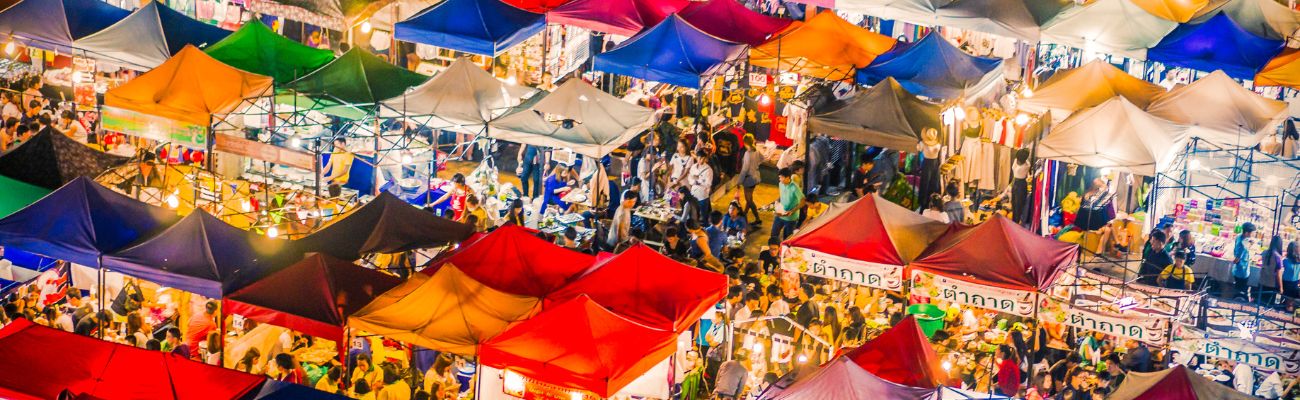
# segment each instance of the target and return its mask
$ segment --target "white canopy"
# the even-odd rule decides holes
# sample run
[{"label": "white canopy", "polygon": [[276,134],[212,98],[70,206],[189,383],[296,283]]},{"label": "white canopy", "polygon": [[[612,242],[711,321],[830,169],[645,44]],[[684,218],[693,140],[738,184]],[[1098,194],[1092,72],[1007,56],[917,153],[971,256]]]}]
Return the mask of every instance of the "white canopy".
[{"label": "white canopy", "polygon": [[1273,133],[1286,116],[1287,103],[1266,98],[1247,89],[1221,71],[1216,71],[1207,76],[1156,98],[1147,109],[1152,115],[1181,124],[1189,126],[1188,137],[1195,137],[1218,145],[1242,147],[1254,147],[1267,134]]},{"label": "white canopy", "polygon": [[934,25],[934,16],[939,8],[953,2],[949,0],[838,0],[834,2],[836,11],[873,16],[884,19],[904,21],[922,25]]},{"label": "white canopy", "polygon": [[474,134],[482,133],[484,126],[490,121],[506,112],[536,90],[525,86],[505,84],[462,56],[435,77],[401,95],[382,102],[381,117],[422,116],[428,117],[428,125],[435,128]]},{"label": "white canopy", "polygon": [[1218,2],[1212,0],[1209,5],[1198,13],[1189,23],[1203,23],[1221,12],[1226,14],[1244,29],[1256,35],[1275,40],[1284,40],[1293,36],[1300,28],[1300,14],[1284,5],[1272,0],[1230,0]]},{"label": "white canopy", "polygon": [[878,377],[854,363],[851,359],[842,356],[827,363],[806,377],[801,376],[796,382],[783,390],[774,386],[758,398],[762,400],[852,400],[871,399],[918,400],[930,398],[936,390],[900,385]]},{"label": "white canopy", "polygon": [[[597,89],[579,79],[570,79],[553,92],[534,98],[491,123],[487,133],[490,138],[540,146],[568,148],[580,154],[596,158],[601,157],[630,140],[638,134],[651,128],[657,116],[654,110],[629,103]],[[565,128],[566,121],[571,121],[571,128]]]},{"label": "white canopy", "polygon": [[1113,168],[1140,175],[1152,176],[1170,160],[1170,156],[1180,148],[1186,128],[1150,115],[1123,97],[1117,96],[1095,107],[1078,112],[1058,125],[1039,142],[1037,152],[1039,157],[1057,160],[1099,168]]},{"label": "white canopy", "polygon": [[1036,14],[1053,14],[1063,7],[1050,5],[1056,0],[838,0],[835,9],[888,19],[900,20],[920,25],[949,27],[988,33],[1034,43],[1039,41],[1040,24]]},{"label": "white canopy", "polygon": [[1032,96],[1021,100],[1018,104],[1021,110],[1033,113],[1041,113],[1050,111],[1057,123],[1076,111],[1098,105],[1116,96],[1122,96],[1140,108],[1146,108],[1156,96],[1166,92],[1162,87],[1133,76],[1102,60],[1097,59],[1079,67],[1058,72],[1033,92]]},{"label": "white canopy", "polygon": [[1104,52],[1134,58],[1145,59],[1146,49],[1156,45],[1177,26],[1176,22],[1164,19],[1149,13],[1128,0],[1097,0],[1084,6],[1076,3],[1049,20],[1042,26],[1042,42],[1065,45],[1089,51]]}]

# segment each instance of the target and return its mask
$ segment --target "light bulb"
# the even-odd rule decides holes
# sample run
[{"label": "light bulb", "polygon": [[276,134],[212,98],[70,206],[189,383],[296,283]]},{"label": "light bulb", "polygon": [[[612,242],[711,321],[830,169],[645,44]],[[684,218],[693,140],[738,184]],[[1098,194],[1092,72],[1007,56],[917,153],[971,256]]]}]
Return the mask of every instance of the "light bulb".
[{"label": "light bulb", "polygon": [[302,142],[300,138],[295,136],[291,140],[291,146],[294,147],[301,147]]},{"label": "light bulb", "polygon": [[517,373],[510,371],[506,371],[504,378],[504,388],[507,393],[514,394],[522,394],[526,389],[526,383],[524,378]]},{"label": "light bulb", "polygon": [[760,353],[763,351],[764,347],[763,343],[755,342],[752,347],[752,351],[756,353]]},{"label": "light bulb", "polygon": [[758,99],[760,105],[765,106],[769,105],[771,101],[770,97],[765,93],[761,94]]},{"label": "light bulb", "polygon": [[1023,98],[1030,98],[1032,97],[1034,93],[1031,88],[1027,85],[1025,85],[1021,92],[1022,99]]},{"label": "light bulb", "polygon": [[583,400],[584,396],[580,392],[575,391],[571,392],[570,397],[573,400]]},{"label": "light bulb", "polygon": [[803,363],[807,363],[808,359],[806,355],[802,355],[802,354],[798,356],[798,363],[803,364]]},{"label": "light bulb", "polygon": [[510,75],[505,79],[505,83],[509,85],[513,86],[517,84],[517,79],[514,75]]},{"label": "light bulb", "polygon": [[272,226],[273,227],[268,228],[266,232],[266,235],[270,238],[274,238],[278,237],[279,233],[278,229],[276,227]]},{"label": "light bulb", "polygon": [[1188,168],[1192,170],[1199,170],[1201,167],[1201,163],[1199,159],[1193,159],[1188,162]]},{"label": "light bulb", "polygon": [[1027,114],[1025,114],[1021,113],[1016,116],[1014,121],[1016,125],[1021,126],[1023,126],[1029,122],[1030,118]]},{"label": "light bulb", "polygon": [[170,194],[165,198],[165,202],[168,208],[172,209],[176,209],[179,205],[179,200],[176,194]]},{"label": "light bulb", "polygon": [[578,98],[578,100],[583,101],[588,101],[588,98],[584,95],[580,95]]},{"label": "light bulb", "polygon": [[247,200],[243,200],[245,201],[241,201],[241,209],[243,213],[247,213],[251,211],[251,203]]},{"label": "light bulb", "polygon": [[71,78],[72,82],[77,83],[82,83],[83,75],[84,74],[80,71],[76,71],[72,73]]},{"label": "light bulb", "polygon": [[954,117],[959,121],[966,119],[967,115],[963,108],[959,107],[954,107]]},{"label": "light bulb", "polygon": [[370,33],[373,27],[369,20],[368,19],[364,21],[363,21],[360,26],[360,31],[363,33]]},{"label": "light bulb", "polygon": [[942,362],[941,366],[944,371],[950,371],[952,367],[952,362],[946,360]]},{"label": "light bulb", "polygon": [[15,53],[16,49],[16,44],[14,41],[10,40],[5,44],[4,49],[5,53],[8,55],[12,55]]},{"label": "light bulb", "polygon": [[1278,177],[1271,175],[1267,175],[1269,176],[1264,176],[1262,180],[1264,184],[1270,187],[1276,187],[1279,181]]}]

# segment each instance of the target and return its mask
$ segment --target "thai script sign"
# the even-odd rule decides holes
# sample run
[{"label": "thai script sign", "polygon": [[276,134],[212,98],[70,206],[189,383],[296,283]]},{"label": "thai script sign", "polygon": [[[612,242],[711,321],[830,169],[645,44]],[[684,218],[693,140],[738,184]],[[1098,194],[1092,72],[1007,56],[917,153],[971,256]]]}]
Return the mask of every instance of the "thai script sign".
[{"label": "thai script sign", "polygon": [[787,270],[809,275],[871,287],[894,291],[903,291],[903,267],[899,266],[875,263],[841,257],[809,249],[794,247],[786,247],[782,259],[782,267]]},{"label": "thai script sign", "polygon": [[1035,303],[1038,292],[1009,289],[982,285],[920,271],[912,271],[912,294],[925,294],[931,298],[1026,317],[1034,316],[1035,311]]},{"label": "thai script sign", "polygon": [[[1168,317],[1151,316],[1137,317],[1125,317],[1074,307],[1069,304],[1050,299],[1044,299],[1040,305],[1039,312],[1039,319],[1052,321],[1081,329],[1098,332],[1109,335],[1127,338],[1161,346],[1169,341],[1170,321]],[[1142,315],[1137,313],[1133,315]]]},{"label": "thai script sign", "polygon": [[1171,348],[1178,351],[1185,351],[1217,359],[1225,359],[1246,364],[1262,370],[1291,374],[1300,373],[1300,350],[1286,349],[1259,345],[1250,341],[1234,338],[1218,338],[1204,337],[1175,340],[1170,343]]}]

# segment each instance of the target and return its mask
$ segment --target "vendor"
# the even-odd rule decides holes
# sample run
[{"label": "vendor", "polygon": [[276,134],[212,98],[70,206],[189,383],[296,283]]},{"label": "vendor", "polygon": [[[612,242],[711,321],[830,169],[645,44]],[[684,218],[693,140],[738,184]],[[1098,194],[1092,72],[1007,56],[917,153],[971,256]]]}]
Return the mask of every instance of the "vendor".
[{"label": "vendor", "polygon": [[569,186],[570,178],[567,166],[557,163],[550,174],[546,176],[543,186],[544,190],[542,203],[539,209],[545,212],[548,207],[553,205],[563,211],[567,211],[568,207],[568,203],[561,200],[564,195],[570,188]]}]

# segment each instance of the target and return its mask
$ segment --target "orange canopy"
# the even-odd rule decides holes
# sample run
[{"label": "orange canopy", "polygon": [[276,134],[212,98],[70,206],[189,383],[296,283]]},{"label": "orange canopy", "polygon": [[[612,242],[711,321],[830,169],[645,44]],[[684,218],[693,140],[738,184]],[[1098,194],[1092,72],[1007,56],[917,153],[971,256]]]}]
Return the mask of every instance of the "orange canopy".
[{"label": "orange canopy", "polygon": [[1287,48],[1283,52],[1272,59],[1260,70],[1255,77],[1255,84],[1259,86],[1285,86],[1293,88],[1300,88],[1300,61],[1300,52],[1295,49]]},{"label": "orange canopy", "polygon": [[478,344],[501,333],[510,323],[528,318],[535,312],[539,303],[539,298],[508,294],[488,287],[468,276],[454,265],[447,264],[440,267],[434,275],[414,274],[408,280],[378,297],[348,319],[352,328],[393,339],[451,353],[470,356],[476,354]]},{"label": "orange canopy", "polygon": [[1136,5],[1151,14],[1160,17],[1164,19],[1181,23],[1186,23],[1197,15],[1197,13],[1210,4],[1210,0],[1130,0]]},{"label": "orange canopy", "polygon": [[890,37],[874,33],[845,21],[833,12],[822,12],[800,25],[773,39],[750,50],[750,60],[753,65],[833,80],[841,80],[853,77],[856,69],[866,67],[879,55],[891,49],[896,41]]},{"label": "orange canopy", "polygon": [[109,90],[105,95],[105,105],[176,120],[208,126],[212,114],[229,113],[239,106],[243,99],[269,94],[273,78],[242,71],[214,59],[193,46],[188,46],[159,66],[119,87]]}]

